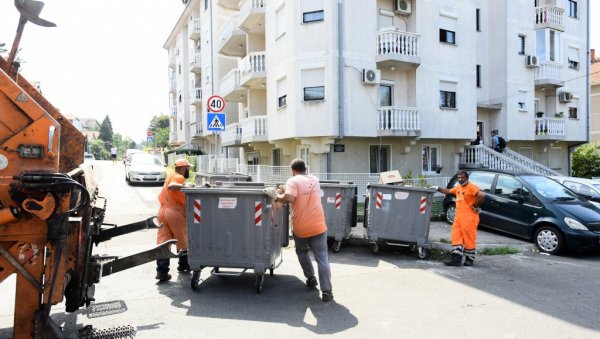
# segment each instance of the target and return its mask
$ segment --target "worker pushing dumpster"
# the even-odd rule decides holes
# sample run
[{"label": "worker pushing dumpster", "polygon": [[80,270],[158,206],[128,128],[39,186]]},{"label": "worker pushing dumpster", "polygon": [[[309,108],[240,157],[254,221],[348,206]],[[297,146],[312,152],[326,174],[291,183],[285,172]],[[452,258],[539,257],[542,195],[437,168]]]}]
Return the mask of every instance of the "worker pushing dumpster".
[{"label": "worker pushing dumpster", "polygon": [[323,206],[327,228],[327,232],[328,242],[332,245],[332,249],[335,253],[339,252],[342,243],[347,241],[350,237],[351,227],[355,227],[357,222],[357,186],[350,182],[328,181],[320,181],[320,186],[322,191],[321,200]]},{"label": "worker pushing dumpster", "polygon": [[383,184],[368,184],[367,189],[367,198],[365,212],[365,226],[372,251],[377,254],[380,243],[391,245],[410,246],[417,246],[420,259],[427,256],[426,246],[428,241],[434,190],[413,187]]},{"label": "worker pushing dumpster", "polygon": [[[231,185],[221,188],[194,187],[182,189],[186,196],[186,218],[188,237],[188,261],[192,271],[191,286],[193,290],[199,290],[201,270],[207,267],[213,267],[211,274],[230,276],[241,275],[248,269],[253,269],[256,276],[256,292],[261,293],[263,287],[264,275],[268,268],[272,277],[274,271],[282,262],[282,248],[288,245],[289,211],[287,205],[276,203],[263,192],[264,186],[256,187],[240,187]],[[242,270],[224,271],[223,268]]]}]

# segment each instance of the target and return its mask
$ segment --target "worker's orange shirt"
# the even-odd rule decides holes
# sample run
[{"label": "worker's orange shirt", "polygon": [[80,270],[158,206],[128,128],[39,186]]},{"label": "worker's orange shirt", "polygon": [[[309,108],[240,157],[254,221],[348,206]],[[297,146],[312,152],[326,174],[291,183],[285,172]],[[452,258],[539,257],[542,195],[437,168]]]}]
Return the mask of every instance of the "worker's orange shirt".
[{"label": "worker's orange shirt", "polygon": [[464,187],[458,184],[449,190],[451,194],[455,195],[456,211],[465,212],[476,214],[473,208],[477,198],[477,195],[479,191],[479,187],[469,182]]},{"label": "worker's orange shirt", "polygon": [[318,178],[308,175],[297,175],[287,180],[285,193],[295,197],[295,201],[291,204],[292,210],[292,215],[293,231],[294,235],[301,238],[305,238],[321,234],[327,231],[327,226],[325,222],[323,207],[321,203],[321,191]]},{"label": "worker's orange shirt", "polygon": [[158,197],[159,203],[163,206],[176,206],[185,207],[185,194],[178,190],[169,190],[168,187],[174,184],[183,186],[185,184],[185,180],[184,176],[175,172],[169,175],[166,179],[162,189]]}]

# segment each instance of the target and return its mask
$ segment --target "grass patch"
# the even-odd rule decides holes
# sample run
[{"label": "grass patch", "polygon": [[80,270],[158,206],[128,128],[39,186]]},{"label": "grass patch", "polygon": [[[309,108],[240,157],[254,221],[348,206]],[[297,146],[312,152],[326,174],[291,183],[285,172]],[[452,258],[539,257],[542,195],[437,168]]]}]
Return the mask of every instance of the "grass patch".
[{"label": "grass patch", "polygon": [[444,238],[440,238],[439,241],[440,243],[444,243],[449,244],[450,242],[449,240]]},{"label": "grass patch", "polygon": [[521,251],[518,249],[513,247],[505,246],[500,246],[502,247],[485,248],[482,250],[478,251],[478,254],[483,255],[503,255],[520,253]]}]

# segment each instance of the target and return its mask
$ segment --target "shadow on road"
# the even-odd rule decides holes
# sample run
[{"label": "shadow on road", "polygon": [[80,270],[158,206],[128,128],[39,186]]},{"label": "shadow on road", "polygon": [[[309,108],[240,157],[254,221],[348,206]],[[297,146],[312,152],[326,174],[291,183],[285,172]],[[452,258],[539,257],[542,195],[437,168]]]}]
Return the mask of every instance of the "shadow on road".
[{"label": "shadow on road", "polygon": [[[345,306],[335,302],[325,303],[321,301],[319,291],[308,289],[303,281],[295,276],[283,275],[265,276],[262,294],[257,294],[254,287],[255,275],[250,273],[246,273],[238,277],[209,276],[207,271],[202,274],[204,280],[200,286],[200,291],[195,292],[190,289],[190,275],[178,275],[178,280],[167,284],[157,284],[158,292],[172,299],[171,306],[187,309],[187,316],[264,322],[269,323],[283,323],[295,327],[303,327],[316,334],[335,334],[357,326],[359,321]],[[174,283],[182,286],[173,288]]]}]

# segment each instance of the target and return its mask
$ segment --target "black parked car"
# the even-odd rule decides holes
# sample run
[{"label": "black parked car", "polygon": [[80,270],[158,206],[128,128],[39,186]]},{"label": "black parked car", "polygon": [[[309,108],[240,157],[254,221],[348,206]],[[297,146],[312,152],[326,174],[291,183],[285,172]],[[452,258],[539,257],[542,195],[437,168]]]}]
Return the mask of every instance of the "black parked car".
[{"label": "black parked car", "polygon": [[[480,226],[494,229],[533,241],[542,252],[556,254],[567,248],[573,250],[600,249],[600,209],[559,183],[547,177],[529,173],[519,173],[491,170],[479,170],[469,170],[469,181],[478,186],[486,195],[485,201],[481,207]],[[454,196],[446,195],[443,204],[447,221],[453,223],[455,211]],[[457,183],[456,176],[449,181],[448,188],[452,188]]]}]

